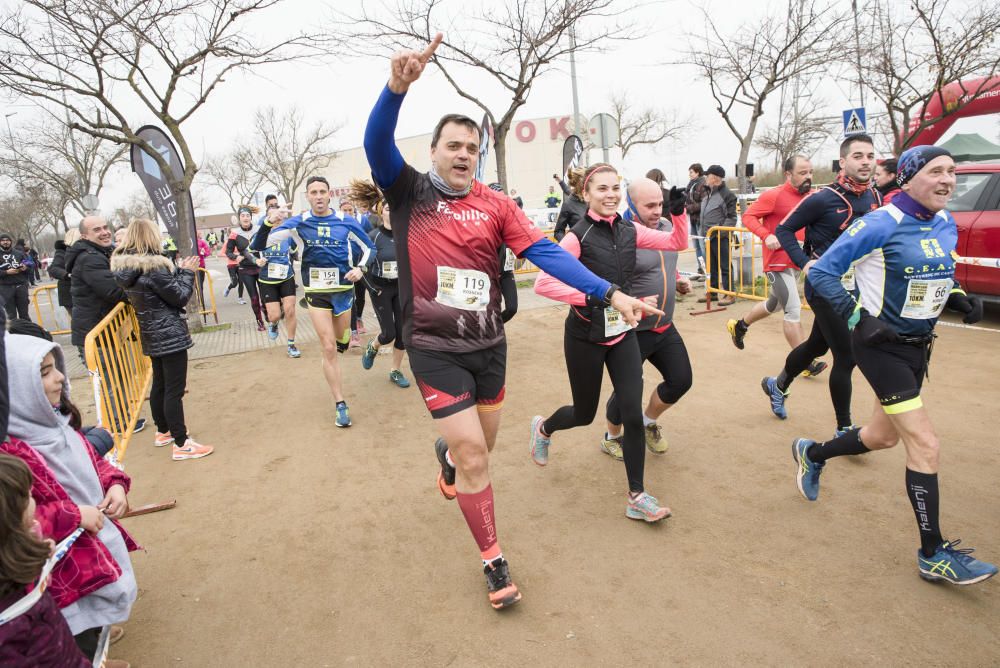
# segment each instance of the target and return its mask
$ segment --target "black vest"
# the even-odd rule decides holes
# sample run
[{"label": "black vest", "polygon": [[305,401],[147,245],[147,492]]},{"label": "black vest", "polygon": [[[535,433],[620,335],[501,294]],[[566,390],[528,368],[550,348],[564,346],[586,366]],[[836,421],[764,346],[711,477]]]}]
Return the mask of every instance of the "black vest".
[{"label": "black vest", "polygon": [[[581,248],[579,260],[588,269],[596,275],[618,285],[622,292],[629,295],[636,261],[636,228],[617,216],[612,224],[591,218],[589,213],[569,230],[579,238]],[[588,297],[588,306],[571,307],[567,322],[567,333],[594,342],[606,342],[616,337],[605,335],[605,306]]]}]

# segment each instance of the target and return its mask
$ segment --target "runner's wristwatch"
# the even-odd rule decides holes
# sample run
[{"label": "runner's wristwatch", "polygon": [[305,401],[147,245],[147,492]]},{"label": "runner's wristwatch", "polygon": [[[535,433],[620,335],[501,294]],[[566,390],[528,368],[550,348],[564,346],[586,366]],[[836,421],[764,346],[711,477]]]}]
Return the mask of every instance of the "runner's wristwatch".
[{"label": "runner's wristwatch", "polygon": [[608,288],[601,300],[605,306],[610,306],[614,292],[621,290],[619,286],[613,283],[611,283]]}]

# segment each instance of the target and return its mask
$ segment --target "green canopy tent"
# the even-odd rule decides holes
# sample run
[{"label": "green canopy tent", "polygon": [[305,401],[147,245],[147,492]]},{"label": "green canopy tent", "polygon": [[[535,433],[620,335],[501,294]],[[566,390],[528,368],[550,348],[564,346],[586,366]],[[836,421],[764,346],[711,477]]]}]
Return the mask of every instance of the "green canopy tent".
[{"label": "green canopy tent", "polygon": [[940,146],[950,152],[956,162],[986,161],[1000,159],[1000,146],[975,133],[956,134]]}]

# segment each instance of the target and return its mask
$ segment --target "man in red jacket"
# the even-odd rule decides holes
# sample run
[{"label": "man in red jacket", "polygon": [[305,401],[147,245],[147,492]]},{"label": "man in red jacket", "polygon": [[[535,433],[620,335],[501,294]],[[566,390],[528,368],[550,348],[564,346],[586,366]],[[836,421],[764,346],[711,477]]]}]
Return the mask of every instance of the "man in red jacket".
[{"label": "man in red jacket", "polygon": [[[804,335],[800,321],[801,303],[798,291],[798,271],[774,234],[775,229],[787,215],[811,191],[813,167],[809,159],[801,155],[794,155],[785,160],[783,167],[786,181],[781,185],[764,192],[747,210],[742,217],[743,225],[763,241],[763,267],[769,282],[769,295],[766,301],[757,303],[746,316],[738,320],[730,319],[726,324],[736,348],[743,350],[744,338],[751,324],[777,312],[780,306],[784,312],[783,333],[792,350],[804,341]],[[824,362],[814,361],[808,370],[809,375],[817,375],[827,366]]]}]

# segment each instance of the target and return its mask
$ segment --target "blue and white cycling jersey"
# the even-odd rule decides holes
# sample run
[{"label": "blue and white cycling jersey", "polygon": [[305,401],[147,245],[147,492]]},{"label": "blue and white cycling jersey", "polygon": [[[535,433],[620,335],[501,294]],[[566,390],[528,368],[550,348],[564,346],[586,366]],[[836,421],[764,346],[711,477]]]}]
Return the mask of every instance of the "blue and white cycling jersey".
[{"label": "blue and white cycling jersey", "polygon": [[[810,270],[809,279],[814,289],[846,319],[862,308],[887,323],[900,335],[921,336],[932,330],[953,289],[957,238],[956,224],[950,213],[944,209],[924,220],[902,210],[895,201],[853,222]],[[854,278],[861,296],[857,299],[842,285],[842,278],[853,266]]]}]

